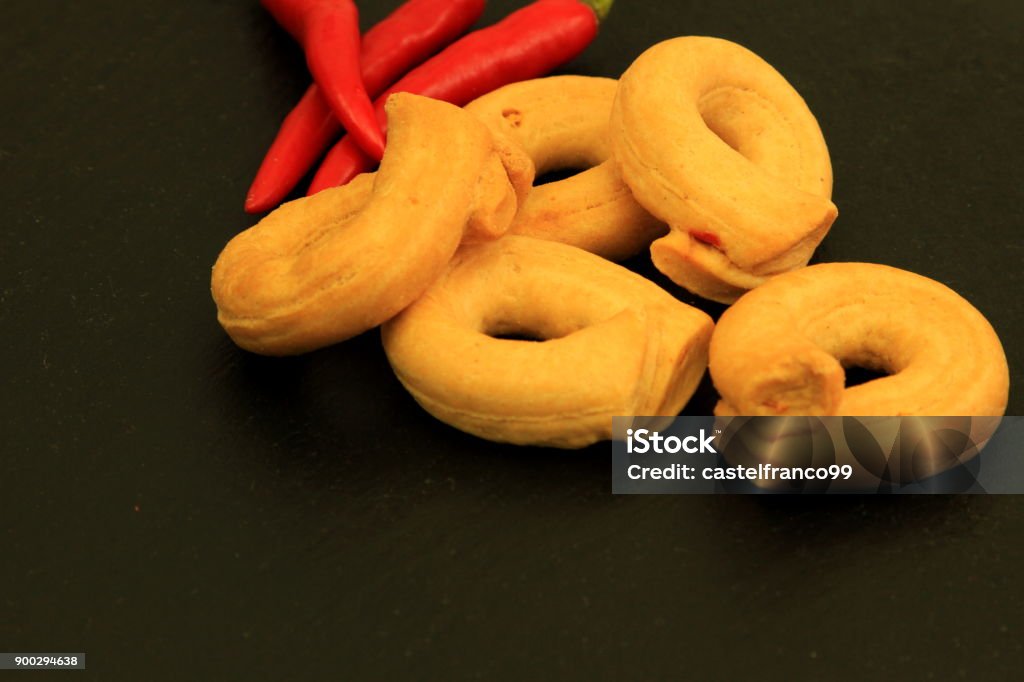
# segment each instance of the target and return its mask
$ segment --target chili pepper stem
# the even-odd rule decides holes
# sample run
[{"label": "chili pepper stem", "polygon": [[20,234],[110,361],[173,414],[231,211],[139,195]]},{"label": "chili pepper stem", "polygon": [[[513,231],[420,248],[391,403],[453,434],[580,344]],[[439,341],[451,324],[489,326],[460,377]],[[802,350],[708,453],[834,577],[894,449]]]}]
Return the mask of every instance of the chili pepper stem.
[{"label": "chili pepper stem", "polygon": [[609,13],[614,3],[614,0],[580,0],[585,4],[591,7],[591,8],[595,13],[599,22],[603,22]]}]

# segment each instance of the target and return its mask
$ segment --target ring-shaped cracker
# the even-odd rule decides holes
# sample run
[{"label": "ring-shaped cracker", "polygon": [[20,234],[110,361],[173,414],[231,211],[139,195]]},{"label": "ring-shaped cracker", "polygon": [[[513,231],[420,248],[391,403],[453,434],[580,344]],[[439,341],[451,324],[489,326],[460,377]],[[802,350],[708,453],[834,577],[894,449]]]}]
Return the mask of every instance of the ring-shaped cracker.
[{"label": "ring-shaped cracker", "polygon": [[[648,280],[597,256],[565,244],[509,234],[491,243],[462,246],[446,271],[422,297],[382,327],[384,348],[399,379],[426,411],[454,427],[493,441],[573,448],[610,438],[613,415],[676,415],[689,398],[706,369],[706,354],[713,323],[705,313],[681,302]],[[495,337],[512,334],[547,339],[541,342]]]},{"label": "ring-shaped cracker", "polygon": [[[722,399],[716,408],[717,415],[968,416],[1000,416],[1006,409],[1009,381],[1006,357],[996,333],[978,310],[948,287],[919,275],[883,265],[856,263],[827,263],[780,275],[743,297],[720,317],[710,348],[710,372]],[[845,389],[845,366],[857,366],[884,372],[889,375]]]},{"label": "ring-shaped cracker", "polygon": [[555,76],[510,84],[478,98],[465,107],[491,127],[502,131],[523,148],[535,166],[537,175],[557,170],[584,169],[576,175],[535,187],[517,215],[509,232],[570,244],[612,260],[622,260],[644,249],[656,238],[668,232],[666,226],[640,206],[622,180],[611,154],[608,138],[608,121],[617,86],[615,79],[578,76]]},{"label": "ring-shaped cracker", "polygon": [[389,145],[377,174],[357,177],[352,183],[285,204],[253,227],[232,239],[220,255],[212,272],[212,290],[221,324],[239,346],[255,352],[272,355],[296,354],[338,342],[381,324],[417,298],[443,270],[465,234],[469,240],[493,238],[504,233],[515,214],[518,200],[505,166],[509,153],[475,117],[450,104],[409,94],[397,94],[388,99]]},{"label": "ring-shaped cracker", "polygon": [[610,124],[613,153],[622,175],[639,203],[671,226],[671,232],[650,247],[654,264],[675,282],[707,298],[727,303],[774,275],[805,265],[838,214],[831,197],[832,175],[828,151],[818,124],[802,98],[776,70],[754,53],[730,41],[704,37],[684,37],[665,41],[645,51],[621,77]]}]

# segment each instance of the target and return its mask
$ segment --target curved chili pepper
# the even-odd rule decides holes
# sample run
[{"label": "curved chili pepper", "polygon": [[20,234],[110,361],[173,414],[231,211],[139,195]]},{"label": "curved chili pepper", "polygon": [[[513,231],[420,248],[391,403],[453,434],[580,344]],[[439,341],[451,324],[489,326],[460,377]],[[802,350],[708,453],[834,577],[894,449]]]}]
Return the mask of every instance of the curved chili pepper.
[{"label": "curved chili pepper", "polygon": [[[531,4],[509,15],[494,25],[468,34],[406,75],[375,100],[378,121],[385,127],[384,103],[393,92],[409,92],[447,101],[461,106],[481,95],[507,84],[541,76],[577,56],[596,37],[599,19],[605,17],[613,0],[537,0]],[[345,184],[357,175],[372,168],[374,160],[363,152],[351,136],[345,136],[328,152],[306,194],[310,195],[327,188]]]},{"label": "curved chili pepper", "polygon": [[[362,81],[370,96],[376,96],[401,75],[450,43],[478,20],[484,9],[485,0],[408,0],[363,35],[361,50]],[[314,82],[283,122],[248,191],[244,209],[251,214],[277,207],[342,131],[342,126]]]},{"label": "curved chili pepper", "polygon": [[360,66],[360,35],[357,8],[352,0],[262,0],[263,5],[285,29],[295,37],[303,47],[310,72],[332,110],[359,145],[373,155],[383,152],[384,138],[375,122],[372,104],[363,84]]}]

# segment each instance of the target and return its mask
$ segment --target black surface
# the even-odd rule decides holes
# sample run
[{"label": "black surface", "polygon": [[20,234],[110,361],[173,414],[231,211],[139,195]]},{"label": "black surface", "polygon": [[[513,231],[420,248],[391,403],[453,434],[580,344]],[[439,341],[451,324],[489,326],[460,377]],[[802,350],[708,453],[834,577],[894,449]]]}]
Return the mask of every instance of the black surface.
[{"label": "black surface", "polygon": [[[1022,653],[1024,501],[1016,497],[899,499],[612,498],[607,445],[573,453],[499,447],[460,434],[423,414],[393,379],[374,333],[305,357],[272,361],[238,351],[218,328],[208,288],[209,269],[225,241],[252,222],[241,211],[244,192],[280,119],[307,84],[300,53],[253,0],[162,2],[4,0],[0,5],[1,90],[0,373],[0,651],[87,651],[90,678],[123,679],[649,678],[728,679],[1019,679]],[[908,268],[953,286],[989,317],[1007,348],[1013,380],[1009,413],[1024,414],[1021,145],[1024,105],[1020,2],[717,3],[620,0],[596,44],[567,71],[616,77],[645,47],[676,34],[710,34],[743,42],[777,67],[803,94],[822,125],[833,156],[840,218],[819,252],[819,260],[868,260]],[[367,23],[396,4],[360,2]],[[492,21],[519,3],[494,1],[485,16]],[[706,389],[691,409],[709,410],[713,395]]]}]

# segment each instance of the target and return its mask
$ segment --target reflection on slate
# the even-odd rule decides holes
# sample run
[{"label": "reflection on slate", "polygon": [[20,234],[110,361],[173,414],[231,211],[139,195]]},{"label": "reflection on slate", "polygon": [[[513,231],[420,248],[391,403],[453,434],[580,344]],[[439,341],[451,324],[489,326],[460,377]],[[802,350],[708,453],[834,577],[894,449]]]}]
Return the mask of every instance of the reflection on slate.
[{"label": "reflection on slate", "polygon": [[613,446],[613,492],[650,494],[693,493],[878,493],[889,494],[952,493],[1024,493],[1024,460],[1018,455],[1024,443],[1024,417],[680,417],[670,422],[649,418],[616,417]]}]

